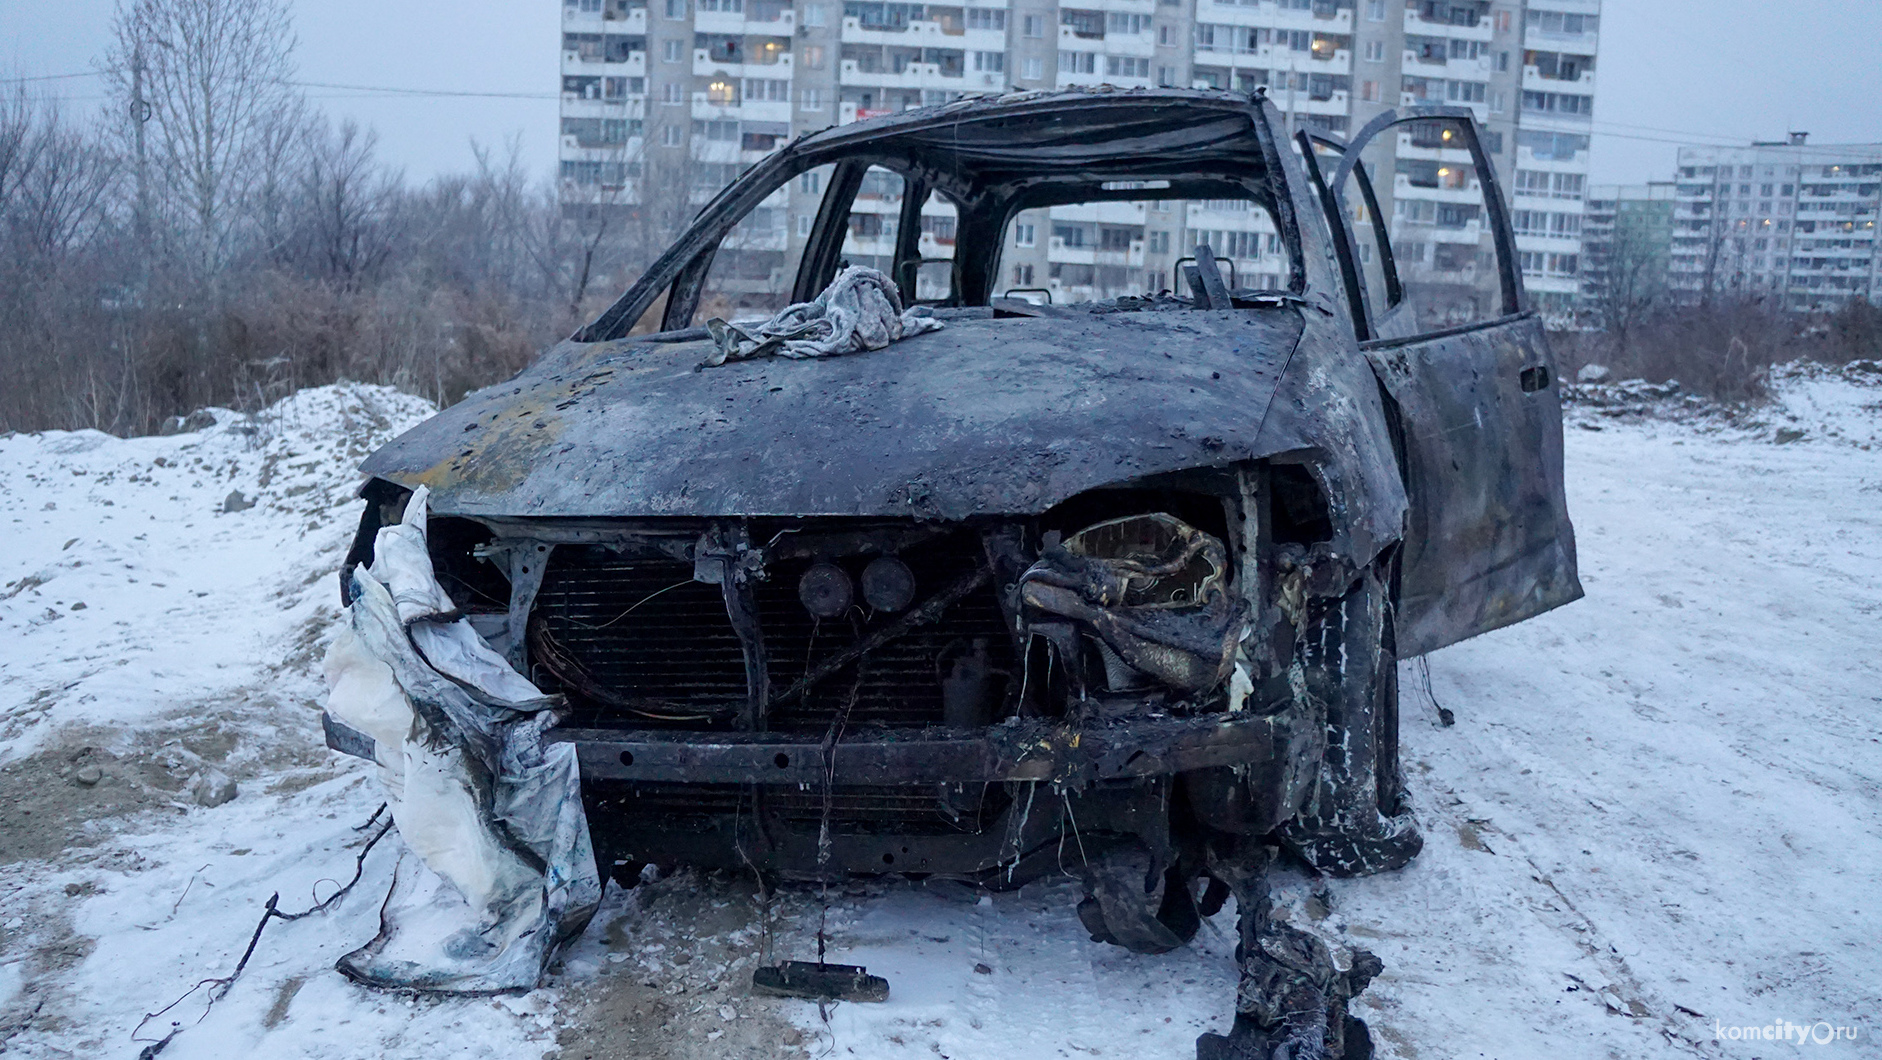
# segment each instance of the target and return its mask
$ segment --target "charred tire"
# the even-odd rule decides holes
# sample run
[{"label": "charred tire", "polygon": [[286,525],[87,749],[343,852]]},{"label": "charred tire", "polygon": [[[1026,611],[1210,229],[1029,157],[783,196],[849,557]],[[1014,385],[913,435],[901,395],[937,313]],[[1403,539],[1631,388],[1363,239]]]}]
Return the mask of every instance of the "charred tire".
[{"label": "charred tire", "polygon": [[1398,760],[1398,679],[1392,590],[1396,560],[1389,558],[1371,566],[1343,596],[1317,603],[1299,650],[1309,692],[1326,703],[1327,749],[1307,804],[1277,831],[1285,846],[1316,869],[1332,876],[1362,876],[1403,867],[1420,851],[1423,842],[1413,815],[1403,804],[1403,783]]}]

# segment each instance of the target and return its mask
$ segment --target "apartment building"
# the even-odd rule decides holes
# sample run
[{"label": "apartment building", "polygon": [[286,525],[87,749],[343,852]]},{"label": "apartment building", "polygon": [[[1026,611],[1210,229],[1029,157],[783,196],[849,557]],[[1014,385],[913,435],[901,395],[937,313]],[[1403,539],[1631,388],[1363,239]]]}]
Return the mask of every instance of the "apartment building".
[{"label": "apartment building", "polygon": [[[1087,85],[1179,85],[1267,93],[1294,128],[1343,138],[1394,106],[1439,103],[1468,106],[1487,129],[1490,152],[1516,221],[1522,266],[1539,307],[1557,318],[1572,313],[1577,289],[1600,0],[951,0],[944,4],[848,0],[564,0],[561,171],[563,201],[638,209],[697,207],[742,169],[798,133],[968,95]],[[1111,203],[1027,212],[1009,226],[1001,286],[1063,301],[1172,288],[1180,262],[1206,241],[1242,286],[1273,286],[1284,279],[1285,259],[1271,219],[1247,202]],[[1441,132],[1413,129],[1389,137],[1385,157],[1371,163],[1406,281],[1477,289],[1494,283],[1490,244],[1467,151]],[[784,287],[823,190],[823,176],[812,172],[778,193],[736,233],[715,289],[755,294]],[[885,263],[892,258],[902,190],[899,176],[873,174],[852,215],[849,259]],[[953,208],[937,199],[922,207],[921,257],[940,261],[952,255]]]},{"label": "apartment building", "polygon": [[1583,305],[1598,319],[1612,293],[1631,301],[1662,291],[1667,283],[1676,191],[1675,183],[1668,181],[1634,185],[1589,185],[1584,201],[1583,242],[1581,272]]},{"label": "apartment building", "polygon": [[1763,294],[1779,298],[1787,308],[1800,311],[1833,309],[1858,296],[1882,305],[1882,257],[1876,253],[1876,221],[1882,205],[1882,144],[1811,145],[1806,133],[1796,132],[1783,142],[1762,142],[1739,148],[1683,147],[1679,151],[1669,270],[1671,287],[1688,302],[1724,292]]}]

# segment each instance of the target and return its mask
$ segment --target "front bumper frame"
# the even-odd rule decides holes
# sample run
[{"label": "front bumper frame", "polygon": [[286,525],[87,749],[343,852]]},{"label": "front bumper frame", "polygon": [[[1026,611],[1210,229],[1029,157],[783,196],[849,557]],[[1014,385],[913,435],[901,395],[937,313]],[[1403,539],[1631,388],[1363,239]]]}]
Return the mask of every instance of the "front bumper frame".
[{"label": "front bumper frame", "polygon": [[657,730],[559,729],[547,734],[551,740],[574,743],[585,779],[670,783],[894,785],[1020,781],[1084,784],[1171,774],[1212,767],[1242,767],[1256,773],[1285,772],[1309,735],[1291,710],[1275,714],[1233,714],[1188,718],[1157,717],[1075,727],[1022,718],[980,729],[862,730],[834,742],[827,758],[823,742],[806,733],[710,733]]}]

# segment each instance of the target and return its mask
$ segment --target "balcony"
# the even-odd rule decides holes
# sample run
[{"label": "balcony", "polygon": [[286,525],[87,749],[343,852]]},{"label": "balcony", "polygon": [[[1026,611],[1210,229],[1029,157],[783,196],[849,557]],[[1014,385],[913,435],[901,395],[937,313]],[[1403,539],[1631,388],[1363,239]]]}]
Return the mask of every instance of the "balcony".
[{"label": "balcony", "polygon": [[[1308,10],[1281,9],[1265,3],[1260,8],[1240,7],[1242,12],[1254,15],[1254,19],[1248,23],[1280,29],[1295,29],[1337,34],[1351,34],[1353,26],[1353,7],[1332,9]],[[1229,17],[1217,18],[1218,14],[1226,16],[1229,10],[1228,6],[1209,3],[1205,0],[1198,5],[1197,20],[1232,22],[1236,20]]]},{"label": "balcony", "polygon": [[791,77],[793,58],[786,44],[771,50],[753,49],[749,52],[719,53],[730,57],[715,57],[715,51],[708,49],[694,49],[693,73],[697,76],[709,77],[722,74],[729,77],[745,77],[787,79]]},{"label": "balcony", "polygon": [[736,35],[791,36],[795,31],[795,13],[791,8],[776,9],[770,18],[752,17],[752,13],[741,11],[714,11],[698,10],[695,14],[694,28],[697,32]]},{"label": "balcony", "polygon": [[563,51],[562,73],[566,75],[579,75],[583,74],[644,77],[646,72],[646,53],[642,51],[629,52],[624,61],[607,62],[598,57],[586,57],[578,51]]},{"label": "balcony", "polygon": [[1002,31],[982,29],[967,29],[934,21],[912,20],[904,25],[865,25],[857,17],[845,16],[842,22],[840,37],[842,43],[872,44],[899,47],[945,47],[953,49],[968,48],[987,51],[1005,51],[1006,35]]},{"label": "balcony", "polygon": [[1596,54],[1598,42],[1598,32],[1573,33],[1545,31],[1530,25],[1524,32],[1524,50],[1549,51],[1570,51],[1579,54]]},{"label": "balcony", "polygon": [[1405,13],[1404,30],[1409,35],[1438,37],[1485,42],[1493,40],[1493,27],[1489,18],[1481,19],[1473,26],[1458,25],[1446,22],[1429,21],[1423,18],[1417,10],[1408,8]]},{"label": "balcony", "polygon": [[1048,240],[1048,260],[1054,263],[1130,267],[1142,267],[1145,262],[1145,245],[1142,239],[1133,239],[1128,249],[1105,249],[1093,244],[1067,245],[1062,238],[1054,236]]},{"label": "balcony", "polygon": [[925,89],[931,88],[961,90],[966,87],[965,71],[944,73],[941,65],[936,63],[908,62],[899,73],[886,70],[863,71],[856,60],[846,59],[840,62],[841,83],[846,86],[890,88]]},{"label": "balcony", "polygon": [[1142,203],[1130,201],[1103,202],[1051,207],[1048,216],[1054,221],[1081,223],[1093,223],[1122,226],[1140,226],[1145,223],[1146,209]]},{"label": "balcony", "polygon": [[573,8],[564,7],[564,27],[573,31],[601,32],[638,35],[646,33],[647,11],[645,7],[634,7],[625,9],[611,8],[604,12],[580,12]]},{"label": "balcony", "polygon": [[696,92],[691,95],[690,113],[693,118],[700,120],[726,120],[757,121],[787,124],[793,119],[790,101],[770,101],[715,98],[709,93]]},{"label": "balcony", "polygon": [[[1483,196],[1480,188],[1473,182],[1463,187],[1445,187],[1413,182],[1407,174],[1393,174],[1393,196],[1428,201],[1469,205],[1481,205]],[[1379,180],[1375,174],[1375,183]]]},{"label": "balcony", "polygon": [[1595,91],[1595,76],[1593,70],[1584,70],[1574,79],[1543,76],[1535,66],[1524,66],[1523,71],[1522,89],[1534,91],[1578,91],[1591,94]]}]

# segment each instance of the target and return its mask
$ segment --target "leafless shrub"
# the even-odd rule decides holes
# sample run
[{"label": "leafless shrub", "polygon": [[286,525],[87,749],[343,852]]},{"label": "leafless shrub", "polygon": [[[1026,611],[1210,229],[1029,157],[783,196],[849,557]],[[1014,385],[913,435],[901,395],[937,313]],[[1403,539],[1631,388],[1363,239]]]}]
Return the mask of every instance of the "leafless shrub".
[{"label": "leafless shrub", "polygon": [[1858,298],[1831,314],[1810,316],[1784,310],[1775,300],[1752,296],[1728,296],[1698,305],[1664,305],[1633,319],[1626,331],[1563,333],[1552,337],[1563,374],[1572,380],[1583,365],[1598,364],[1607,368],[1614,379],[1640,378],[1654,383],[1677,381],[1685,391],[1721,401],[1743,401],[1764,398],[1766,377],[1772,365],[1800,360],[1839,364],[1882,355],[1882,310]]}]

